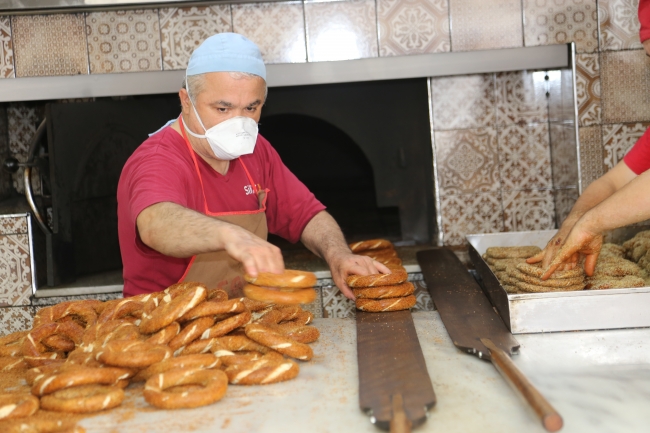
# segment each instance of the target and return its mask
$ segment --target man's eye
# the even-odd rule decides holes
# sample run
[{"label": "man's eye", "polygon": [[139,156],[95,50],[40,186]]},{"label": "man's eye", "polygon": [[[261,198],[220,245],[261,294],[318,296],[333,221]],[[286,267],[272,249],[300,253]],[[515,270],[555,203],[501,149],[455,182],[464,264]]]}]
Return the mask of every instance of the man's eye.
[{"label": "man's eye", "polygon": [[225,113],[226,111],[227,113],[227,108],[220,107],[218,108],[217,108],[219,112]]}]

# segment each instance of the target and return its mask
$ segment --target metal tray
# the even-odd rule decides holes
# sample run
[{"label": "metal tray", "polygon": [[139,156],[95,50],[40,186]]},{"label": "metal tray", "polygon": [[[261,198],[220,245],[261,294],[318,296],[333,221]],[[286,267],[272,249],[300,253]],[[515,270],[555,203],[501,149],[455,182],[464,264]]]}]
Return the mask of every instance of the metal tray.
[{"label": "metal tray", "polygon": [[[543,248],[557,230],[546,231],[513,232],[490,234],[474,234],[466,236],[470,245],[469,254],[480,278],[483,289],[511,332],[515,334],[582,330],[618,329],[623,328],[650,327],[650,287],[589,291],[518,294],[508,294],[503,288],[492,271],[481,257],[489,246],[508,246],[535,245]],[[639,231],[648,229],[648,227],[633,227],[614,231],[605,237],[608,242],[618,242],[628,239]]]}]

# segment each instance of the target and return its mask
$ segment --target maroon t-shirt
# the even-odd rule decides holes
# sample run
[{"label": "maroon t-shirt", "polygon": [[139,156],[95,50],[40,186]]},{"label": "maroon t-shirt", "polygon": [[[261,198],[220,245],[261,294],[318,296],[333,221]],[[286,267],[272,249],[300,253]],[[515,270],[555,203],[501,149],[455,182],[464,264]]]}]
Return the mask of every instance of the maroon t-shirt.
[{"label": "maroon t-shirt", "polygon": [[[166,256],[144,245],[137,234],[136,219],[140,212],[149,206],[161,202],[171,202],[204,213],[204,200],[200,182],[189,150],[182,136],[170,127],[166,127],[150,137],[137,149],[124,166],[118,185],[118,231],[123,264],[124,295],[128,296],[162,290],[178,281],[183,275],[190,260]],[[266,214],[269,232],[280,236],[292,242],[298,241],[306,224],[319,212],[326,209],[304,185],[290,172],[267,140],[259,134],[253,154],[240,157],[255,183],[270,190],[268,194]],[[219,174],[197,155],[196,157],[203,180],[209,212],[251,211],[259,209],[258,198],[240,161],[232,160],[226,175]]]},{"label": "maroon t-shirt", "polygon": [[624,157],[624,162],[634,173],[638,175],[650,169],[650,129],[649,127]]}]

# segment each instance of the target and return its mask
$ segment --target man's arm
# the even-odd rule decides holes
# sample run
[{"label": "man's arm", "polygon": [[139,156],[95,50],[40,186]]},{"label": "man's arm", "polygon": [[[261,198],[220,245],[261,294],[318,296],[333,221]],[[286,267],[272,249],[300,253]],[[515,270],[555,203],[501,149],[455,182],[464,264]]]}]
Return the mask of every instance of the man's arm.
[{"label": "man's arm", "polygon": [[589,211],[618,191],[635,178],[636,174],[622,161],[604,175],[589,185],[589,186],[578,199],[567,217],[556,234],[549,242],[544,250],[532,258],[528,259],[528,263],[536,263],[541,261],[544,268],[548,267],[578,220]]},{"label": "man's arm", "polygon": [[308,249],[318,256],[326,260],[330,268],[334,282],[348,299],[354,299],[353,293],[344,280],[350,275],[365,275],[381,273],[390,273],[390,270],[380,263],[374,261],[368,257],[355,255],[351,252],[337,223],[327,211],[321,211],[313,217],[305,227],[301,236],[301,240]]},{"label": "man's arm", "polygon": [[643,173],[631,181],[614,194],[584,214],[576,223],[556,257],[552,261],[548,270],[544,273],[543,278],[547,278],[562,264],[571,260],[577,253],[586,255],[585,266],[586,275],[593,275],[596,263],[602,244],[604,232],[623,226],[650,219],[650,170]]},{"label": "man's arm", "polygon": [[136,220],[137,228],[140,238],[145,245],[167,256],[186,258],[198,254],[224,250],[233,258],[243,264],[246,272],[254,276],[261,272],[281,273],[284,269],[283,259],[279,249],[239,226],[215,219],[171,202],[161,202],[150,206],[141,211]]}]

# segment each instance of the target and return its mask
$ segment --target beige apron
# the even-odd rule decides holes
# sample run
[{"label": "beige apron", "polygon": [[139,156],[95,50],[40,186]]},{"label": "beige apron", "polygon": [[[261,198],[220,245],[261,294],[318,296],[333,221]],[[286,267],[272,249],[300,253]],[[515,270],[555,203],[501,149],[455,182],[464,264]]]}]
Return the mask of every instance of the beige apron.
[{"label": "beige apron", "polygon": [[[226,291],[230,297],[237,297],[242,296],[242,289],[244,284],[243,275],[243,268],[241,263],[230,257],[226,251],[210,252],[193,256],[190,262],[179,282],[196,281],[203,283],[209,288],[219,288]],[[243,161],[238,159],[258,197],[259,209],[252,211],[230,212],[209,212],[204,187],[196,156],[188,140],[181,116],[179,122],[183,137],[193,160],[197,174],[199,178],[202,190],[204,202],[204,214],[222,221],[240,226],[266,241],[268,230],[265,212],[266,208],[266,201],[269,190],[263,189],[254,182]]]}]

